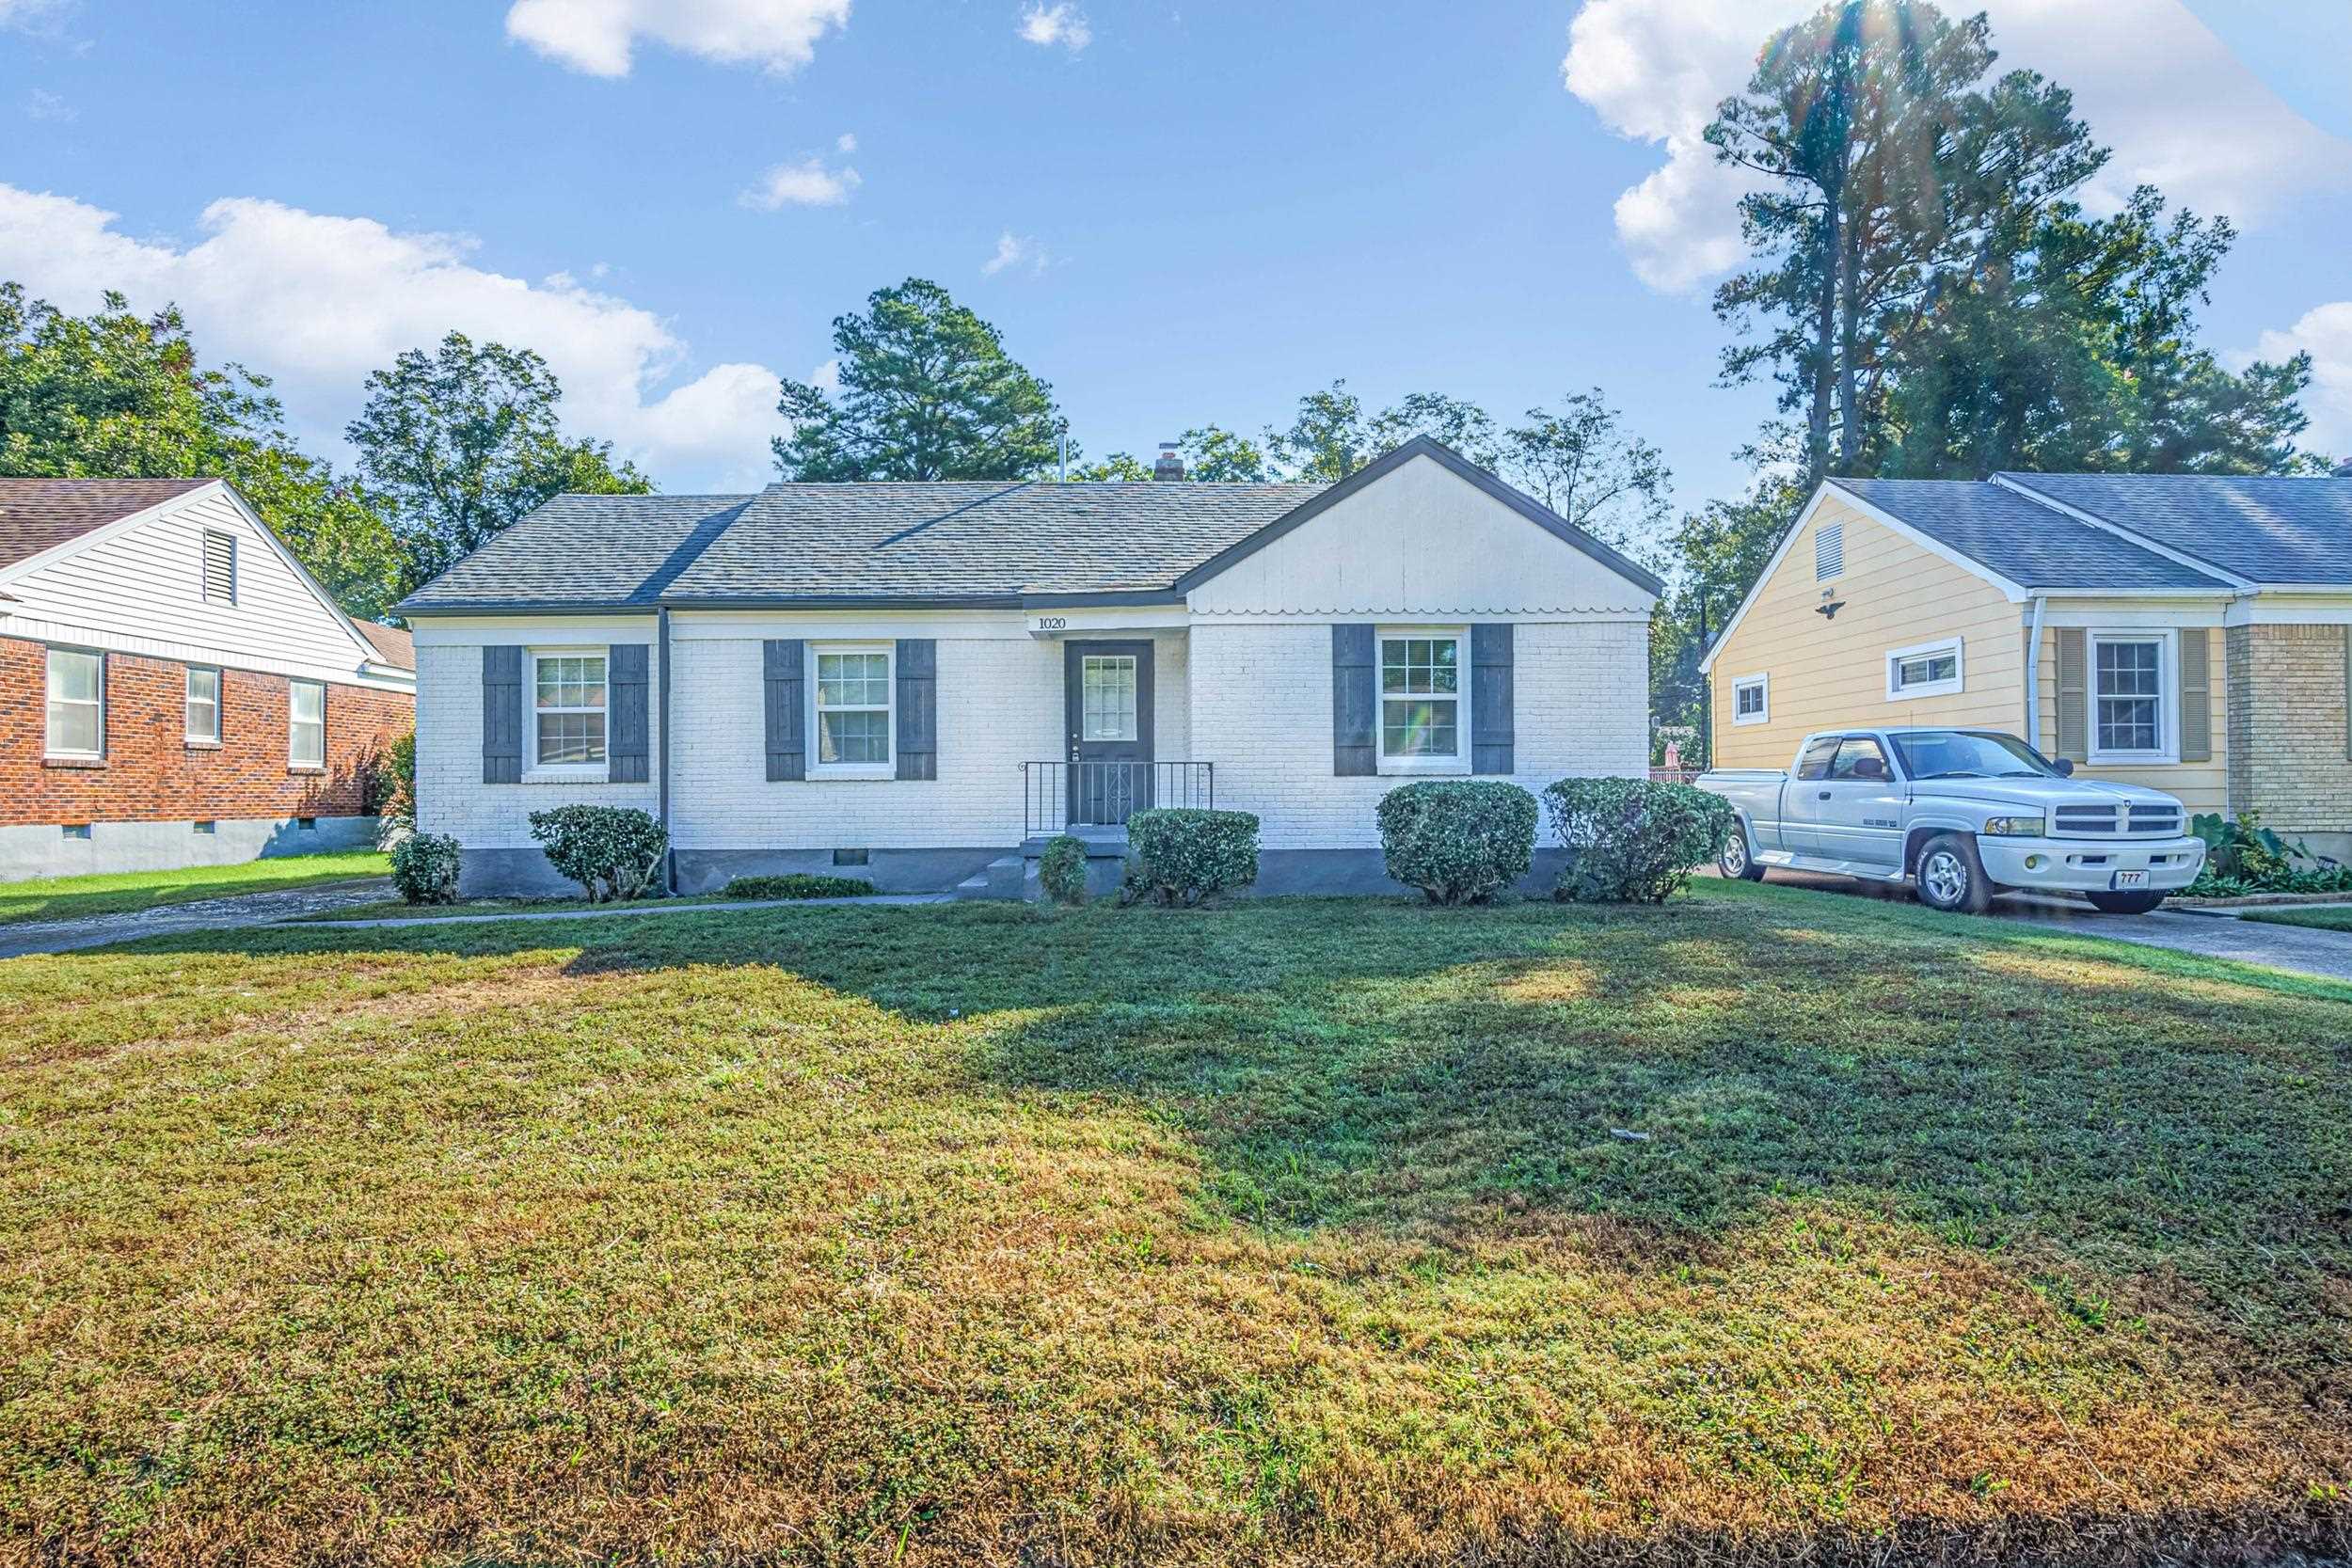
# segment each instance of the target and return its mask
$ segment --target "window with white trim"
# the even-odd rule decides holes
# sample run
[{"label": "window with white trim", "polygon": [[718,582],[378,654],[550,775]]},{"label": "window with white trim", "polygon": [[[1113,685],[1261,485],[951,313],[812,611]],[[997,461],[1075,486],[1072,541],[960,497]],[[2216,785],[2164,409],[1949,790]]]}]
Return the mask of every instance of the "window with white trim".
[{"label": "window with white trim", "polygon": [[1886,694],[1889,700],[1906,700],[1961,692],[1963,689],[1963,640],[1955,638],[1889,651],[1886,656]]},{"label": "window with white trim", "polygon": [[324,768],[326,758],[326,686],[319,682],[293,681],[289,682],[289,766],[306,768]]},{"label": "window with white trim", "polygon": [[1379,638],[1379,764],[1387,771],[1461,771],[1467,767],[1469,728],[1462,656],[1467,638],[1457,629],[1383,629]]},{"label": "window with white trim", "polygon": [[191,744],[217,744],[221,738],[221,672],[216,668],[188,666],[185,674],[185,710],[184,737]]},{"label": "window with white trim", "polygon": [[234,605],[236,596],[236,565],[237,541],[234,535],[221,531],[208,529],[203,531],[201,548],[201,596],[205,602]]},{"label": "window with white trim", "polygon": [[1821,523],[1817,529],[1815,540],[1817,581],[1826,581],[1840,576],[1843,570],[1843,531],[1841,522]]},{"label": "window with white trim", "polygon": [[1766,724],[1770,720],[1769,694],[1769,677],[1766,673],[1734,678],[1733,683],[1732,719],[1735,725]]},{"label": "window with white trim", "polygon": [[895,649],[886,644],[866,645],[818,645],[813,648],[812,752],[816,769],[847,776],[885,776],[893,764]]},{"label": "window with white trim", "polygon": [[593,650],[535,650],[532,651],[533,715],[532,770],[580,777],[601,776],[607,765],[608,718],[607,658],[602,649]]},{"label": "window with white trim", "polygon": [[104,754],[104,655],[91,651],[53,647],[47,649],[45,752],[52,757],[92,760]]},{"label": "window with white trim", "polygon": [[2165,762],[2173,760],[2174,728],[2168,716],[2171,681],[2170,638],[2165,633],[2116,634],[2093,633],[2090,635],[2091,675],[2091,760]]}]

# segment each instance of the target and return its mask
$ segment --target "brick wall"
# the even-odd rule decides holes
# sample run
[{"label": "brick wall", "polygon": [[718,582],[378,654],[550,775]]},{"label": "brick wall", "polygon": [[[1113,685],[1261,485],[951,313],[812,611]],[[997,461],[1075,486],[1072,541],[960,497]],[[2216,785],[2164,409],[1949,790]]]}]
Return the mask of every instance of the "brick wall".
[{"label": "brick wall", "polygon": [[406,693],[335,684],[327,689],[326,768],[301,771],[289,767],[288,677],[234,669],[222,671],[221,742],[215,747],[190,746],[185,739],[185,665],[118,653],[106,655],[105,758],[99,765],[46,762],[46,650],[41,642],[0,638],[0,826],[125,821],[226,820],[361,815],[367,763],[412,723],[413,701]]},{"label": "brick wall", "polygon": [[2341,832],[2352,829],[2352,759],[2347,759],[2346,627],[2291,624],[2230,628],[2230,752],[2233,761],[2229,801],[2233,811],[2257,810],[2266,825],[2283,832]]}]

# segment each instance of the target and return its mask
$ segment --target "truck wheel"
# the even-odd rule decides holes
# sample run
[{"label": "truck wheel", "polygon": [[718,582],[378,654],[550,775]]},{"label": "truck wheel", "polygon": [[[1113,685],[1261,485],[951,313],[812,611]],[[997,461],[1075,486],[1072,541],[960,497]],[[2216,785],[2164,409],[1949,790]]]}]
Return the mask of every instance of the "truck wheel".
[{"label": "truck wheel", "polygon": [[2127,892],[2091,892],[2087,894],[2090,902],[2101,911],[2113,914],[2143,914],[2153,911],[2163,903],[2167,895],[2161,892],[2142,890]]},{"label": "truck wheel", "polygon": [[1994,888],[1985,871],[1972,836],[1944,833],[1929,841],[1921,850],[1915,879],[1919,899],[1931,907],[1949,912],[1984,913],[1990,903]]},{"label": "truck wheel", "polygon": [[1735,820],[1719,854],[1719,870],[1725,879],[1760,881],[1764,879],[1765,868],[1755,861],[1743,825]]}]

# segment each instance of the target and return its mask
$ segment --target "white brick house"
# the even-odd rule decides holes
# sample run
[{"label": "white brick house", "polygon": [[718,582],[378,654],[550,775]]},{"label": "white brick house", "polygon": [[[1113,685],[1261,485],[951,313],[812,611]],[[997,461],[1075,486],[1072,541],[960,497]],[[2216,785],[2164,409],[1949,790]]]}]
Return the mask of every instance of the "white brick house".
[{"label": "white brick house", "polygon": [[890,888],[977,888],[1052,832],[1082,828],[1114,852],[1123,816],[1140,804],[1214,804],[1262,817],[1263,891],[1381,885],[1374,805],[1410,777],[1490,774],[1536,789],[1565,774],[1640,774],[1647,763],[1647,625],[1658,579],[1437,443],[1413,441],[1337,485],[1164,483],[776,484],[755,497],[560,497],[408,600],[418,652],[420,826],[464,842],[469,891],[555,885],[527,830],[532,811],[579,800],[641,806],[669,825],[679,888],[699,892],[748,872],[849,868]]}]

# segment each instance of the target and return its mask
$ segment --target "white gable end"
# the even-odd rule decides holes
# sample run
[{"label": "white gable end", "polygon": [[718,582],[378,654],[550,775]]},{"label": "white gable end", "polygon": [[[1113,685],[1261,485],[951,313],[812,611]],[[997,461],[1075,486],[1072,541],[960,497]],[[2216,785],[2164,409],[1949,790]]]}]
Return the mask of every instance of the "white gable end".
[{"label": "white gable end", "polygon": [[[1,604],[0,635],[89,644],[181,661],[212,663],[316,679],[354,682],[372,653],[234,497],[214,486],[124,527],[102,531],[10,578],[5,591],[16,603]],[[207,595],[206,534],[234,540],[232,598]],[[368,684],[406,685],[389,673]]]},{"label": "white gable end", "polygon": [[1194,588],[1187,598],[1192,612],[1204,616],[1647,616],[1655,597],[1649,591],[1423,454],[1337,501]]}]

